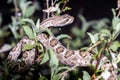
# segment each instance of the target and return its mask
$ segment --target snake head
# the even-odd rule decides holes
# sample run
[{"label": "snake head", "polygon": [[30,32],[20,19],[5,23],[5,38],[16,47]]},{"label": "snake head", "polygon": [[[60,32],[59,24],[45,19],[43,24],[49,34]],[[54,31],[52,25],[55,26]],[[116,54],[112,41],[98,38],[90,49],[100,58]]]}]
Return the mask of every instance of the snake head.
[{"label": "snake head", "polygon": [[70,24],[74,21],[74,17],[71,16],[67,14],[65,14],[63,15],[58,18],[56,18],[56,23],[55,21],[56,25],[57,26],[64,26]]},{"label": "snake head", "polygon": [[41,28],[51,27],[51,26],[55,27],[60,26],[64,26],[70,24],[74,21],[74,17],[71,16],[67,14],[63,14],[65,15],[55,16],[54,16],[44,20],[44,21],[41,22],[40,27]]}]

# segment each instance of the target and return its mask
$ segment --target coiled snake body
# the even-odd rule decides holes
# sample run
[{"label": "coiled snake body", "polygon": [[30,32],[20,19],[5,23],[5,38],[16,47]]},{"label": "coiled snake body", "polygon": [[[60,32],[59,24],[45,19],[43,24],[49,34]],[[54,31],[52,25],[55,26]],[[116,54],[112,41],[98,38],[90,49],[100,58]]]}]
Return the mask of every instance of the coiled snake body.
[{"label": "coiled snake body", "polygon": [[[44,33],[40,33],[37,35],[37,39],[46,49],[50,49],[49,48],[53,50],[56,54],[58,58],[58,60],[64,64],[70,65],[73,66],[77,65],[78,66],[83,66],[96,65],[97,60],[93,60],[92,57],[93,54],[88,52],[83,52],[79,50],[71,50],[66,48],[58,41],[54,35],[49,36]],[[36,50],[35,48],[31,49],[33,50],[25,51],[23,53],[22,48],[25,44],[29,44],[33,45],[35,43],[34,41],[27,38],[28,37],[23,37],[17,44],[10,52],[8,56],[8,61],[17,61],[18,56],[22,53],[22,62],[23,60],[26,64],[30,64],[30,65],[34,63],[34,61],[36,54]],[[40,29],[47,27],[51,27],[51,26],[55,27],[58,26],[62,26],[67,25],[73,22],[74,20],[75,19],[71,16],[67,14],[59,16],[54,16],[47,19],[41,22],[41,24],[39,28]],[[112,67],[114,68],[112,64],[111,63],[107,63],[111,65],[111,66],[108,67]],[[107,57],[103,57],[103,62],[106,58]],[[111,75],[113,75],[112,72]]]}]

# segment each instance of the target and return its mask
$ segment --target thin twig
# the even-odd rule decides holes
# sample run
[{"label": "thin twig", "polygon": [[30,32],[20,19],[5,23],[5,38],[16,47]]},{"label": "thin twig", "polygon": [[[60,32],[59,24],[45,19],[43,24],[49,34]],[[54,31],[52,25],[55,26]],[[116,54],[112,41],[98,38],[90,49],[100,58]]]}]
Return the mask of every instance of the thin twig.
[{"label": "thin twig", "polygon": [[13,2],[15,9],[15,16],[17,16],[18,11],[19,13],[18,3],[17,5],[17,0],[13,0]]},{"label": "thin twig", "polygon": [[118,18],[120,15],[120,9],[117,15]]},{"label": "thin twig", "polygon": [[69,69],[60,74],[63,75],[61,80],[65,80],[64,79],[66,75],[69,71],[76,70],[74,69],[80,65],[77,64],[75,65]]},{"label": "thin twig", "polygon": [[53,2],[54,4],[53,0],[51,0],[51,6],[55,6],[54,5]]},{"label": "thin twig", "polygon": [[67,2],[66,0],[63,6],[61,11],[63,11],[67,3]]},{"label": "thin twig", "polygon": [[[51,0],[51,5],[53,8],[54,4],[53,0]],[[53,15],[53,11],[51,14]]]},{"label": "thin twig", "polygon": [[58,0],[56,0],[53,2],[53,4],[54,6],[57,1]]},{"label": "thin twig", "polygon": [[86,52],[90,52],[93,48],[100,44],[101,42],[100,41],[98,42],[86,50]]},{"label": "thin twig", "polygon": [[102,58],[105,51],[108,46],[108,44],[106,44],[101,53],[99,58],[97,59],[97,63],[93,74],[92,77],[93,80],[95,78],[95,74],[100,63],[101,58]]},{"label": "thin twig", "polygon": [[46,0],[47,10],[49,7],[49,0]]},{"label": "thin twig", "polygon": [[[47,10],[49,7],[49,0],[46,0]],[[47,18],[49,18],[49,11],[47,14]]]}]

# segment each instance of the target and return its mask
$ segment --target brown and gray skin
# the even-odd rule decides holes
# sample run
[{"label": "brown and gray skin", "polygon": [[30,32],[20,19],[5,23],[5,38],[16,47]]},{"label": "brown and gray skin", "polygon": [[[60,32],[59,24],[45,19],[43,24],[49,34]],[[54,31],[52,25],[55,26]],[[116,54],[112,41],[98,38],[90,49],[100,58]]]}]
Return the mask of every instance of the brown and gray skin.
[{"label": "brown and gray skin", "polygon": [[[97,61],[92,59],[92,55],[94,54],[88,52],[84,52],[79,50],[72,50],[68,49],[61,44],[56,38],[54,35],[49,36],[43,33],[39,33],[37,36],[37,40],[47,49],[52,49],[56,54],[58,58],[58,60],[64,64],[73,66],[77,65],[78,66],[83,66],[96,65],[96,63]],[[64,26],[70,24],[74,21],[74,18],[71,16],[67,14],[59,16],[54,16],[47,19],[41,22],[39,30],[40,29],[41,29],[53,26],[54,27],[60,26]],[[19,55],[21,54],[23,46],[26,44],[30,43],[32,46],[35,42],[34,41],[29,39],[26,37],[19,41],[21,42],[18,42],[16,46],[11,50],[8,56],[8,60],[11,61],[16,61]],[[22,53],[22,60],[27,64],[32,64],[34,63],[35,55],[36,52],[34,48],[32,50],[26,51]],[[111,64],[109,67],[113,67],[114,68],[112,64],[113,63],[108,63]],[[108,64],[104,64],[103,66],[107,65]],[[111,70],[114,72],[115,69]],[[112,75],[113,77],[113,74]]]},{"label": "brown and gray skin", "polygon": [[50,36],[47,38],[43,36],[48,36],[46,34],[42,33],[37,36],[38,41],[40,41],[46,49],[53,49],[57,56],[60,61],[64,64],[73,66],[77,64],[79,66],[86,66],[91,65],[91,62],[93,62],[92,59],[92,54],[90,53],[81,52],[80,50],[70,50],[64,47],[56,38],[57,37],[51,36]]},{"label": "brown and gray skin", "polygon": [[[57,38],[52,35],[53,36],[49,36],[43,33],[39,34],[38,34],[37,38],[39,42],[41,42],[46,49],[51,49],[56,53],[58,60],[62,63],[66,65],[69,65],[74,67],[75,66],[87,66],[94,65],[94,67],[97,63],[97,60],[95,60],[92,58],[93,54],[91,53],[78,50],[72,50],[68,49],[61,44],[57,39]],[[112,80],[114,77],[114,80],[117,80],[117,73],[116,71],[117,67],[113,65],[113,63],[108,62],[105,61],[109,61],[107,57],[105,56],[104,56],[100,59],[104,61],[102,62],[107,62],[105,63],[100,67],[103,71],[104,69],[105,71],[102,72],[101,75],[103,72],[104,74],[107,68],[107,70],[110,74],[111,75],[107,78],[109,79],[103,79],[106,80],[110,80],[110,79]],[[102,77],[104,76],[100,76],[98,77]],[[99,79],[94,79],[97,80]]]},{"label": "brown and gray skin", "polygon": [[60,26],[58,27],[63,26],[70,24],[74,21],[74,17],[71,16],[67,14],[63,14],[65,15],[55,16],[51,17],[47,19],[46,19],[40,23],[40,28],[39,26],[40,29],[49,27],[53,26],[51,27],[56,27]]},{"label": "brown and gray skin", "polygon": [[34,47],[32,50],[22,52],[24,51],[22,50],[26,43],[27,44],[34,45],[35,42],[32,40],[28,39],[28,37],[26,36],[22,38],[17,44],[10,52],[7,58],[8,61],[17,61],[19,56],[20,56],[21,52],[22,54],[22,60],[27,64],[33,64],[34,62],[35,57],[36,53],[35,54],[36,51]]},{"label": "brown and gray skin", "polygon": [[[65,15],[58,16],[54,16],[44,20],[44,21],[41,22],[39,30],[40,29],[42,29],[48,27],[54,26],[54,27],[58,26],[62,26],[70,24],[74,21],[74,18],[71,16],[67,14],[63,14]],[[22,48],[23,48],[25,44],[29,44],[33,45],[35,42],[32,40],[28,39],[28,37],[24,36],[26,37],[22,37],[24,38],[20,40],[17,44],[10,52],[7,59],[9,60],[7,61],[17,61],[18,56],[21,54],[22,50]],[[23,52],[22,60],[26,62],[26,64],[32,64],[34,60],[35,56],[35,50],[33,49],[28,51]],[[44,35],[43,39],[45,37]],[[42,37],[41,38],[42,40]]]}]

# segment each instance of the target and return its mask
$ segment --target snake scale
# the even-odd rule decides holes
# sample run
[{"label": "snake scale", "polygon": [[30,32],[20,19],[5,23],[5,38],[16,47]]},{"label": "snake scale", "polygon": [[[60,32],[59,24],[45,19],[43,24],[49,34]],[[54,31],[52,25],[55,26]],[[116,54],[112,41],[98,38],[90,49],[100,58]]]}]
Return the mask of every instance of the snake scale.
[{"label": "snake scale", "polygon": [[[61,44],[54,35],[48,36],[47,34],[43,33],[39,33],[36,37],[37,40],[47,49],[52,49],[56,54],[59,61],[64,64],[72,66],[78,65],[76,66],[83,66],[96,65],[97,61],[92,58],[93,54],[93,53],[81,51],[79,50],[72,50],[68,49]],[[23,61],[27,64],[31,64],[30,65],[34,63],[35,59],[36,53],[37,52],[35,48],[31,49],[33,50],[25,51],[24,50],[24,53],[22,49],[25,44],[29,44],[33,45],[35,42],[32,40],[31,40],[26,36],[22,38],[17,44],[10,52],[8,55],[8,61],[17,61],[19,56],[20,56],[22,52],[22,61]],[[71,16],[67,14],[64,14],[64,15],[49,17],[51,18],[45,19],[45,20],[41,22],[39,29],[45,28],[47,27],[51,27],[64,26],[70,24],[74,21],[74,17]],[[110,77],[113,76],[114,80],[117,80],[115,69],[116,69],[113,65],[112,63],[108,62],[106,62],[104,66],[100,67],[104,69],[108,68],[107,69],[109,70],[110,76],[105,80],[109,80]],[[108,60],[107,57],[102,57],[102,59],[100,60],[106,61]]]}]

